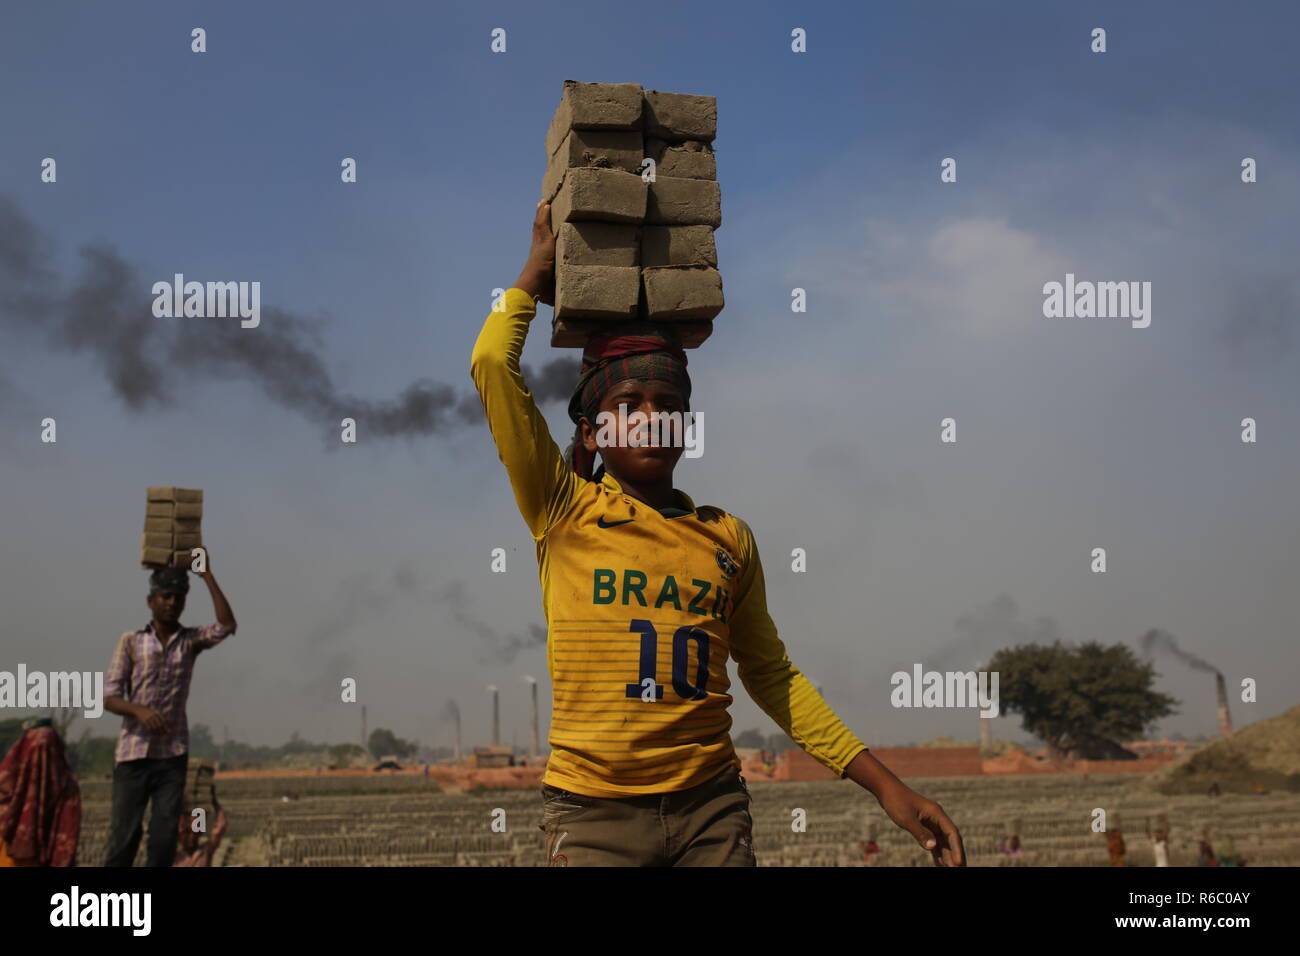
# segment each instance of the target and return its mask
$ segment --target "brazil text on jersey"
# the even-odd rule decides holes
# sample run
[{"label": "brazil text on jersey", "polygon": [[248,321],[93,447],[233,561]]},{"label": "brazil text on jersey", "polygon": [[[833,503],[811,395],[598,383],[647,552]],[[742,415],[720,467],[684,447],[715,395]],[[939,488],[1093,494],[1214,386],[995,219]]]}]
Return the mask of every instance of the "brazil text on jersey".
[{"label": "brazil text on jersey", "polygon": [[[684,588],[680,587],[674,575],[668,574],[657,591],[653,607],[660,608],[670,604],[674,609],[712,618],[727,624],[728,610],[732,595],[719,584],[695,578]],[[596,605],[610,605],[618,602],[625,606],[635,603],[642,607],[650,607],[645,593],[650,581],[646,573],[633,569],[625,569],[622,574],[622,587],[618,587],[619,574],[613,569],[596,568],[594,572],[593,596],[592,603]]]}]

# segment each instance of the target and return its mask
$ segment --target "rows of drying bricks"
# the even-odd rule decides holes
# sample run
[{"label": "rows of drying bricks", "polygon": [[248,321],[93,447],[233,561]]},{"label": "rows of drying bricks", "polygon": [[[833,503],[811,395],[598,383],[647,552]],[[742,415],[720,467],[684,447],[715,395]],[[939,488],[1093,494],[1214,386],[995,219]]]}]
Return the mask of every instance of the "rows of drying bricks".
[{"label": "rows of drying bricks", "polygon": [[141,564],[146,567],[158,568],[170,566],[189,569],[192,559],[190,549],[201,546],[202,490],[162,486],[148,487],[144,531],[141,543]]},{"label": "rows of drying bricks", "polygon": [[[697,347],[708,335],[724,303],[713,232],[721,223],[720,193],[713,150],[717,121],[716,98],[643,89],[639,84],[581,83],[566,79],[562,98],[547,135],[548,168],[542,184],[542,199],[551,203],[551,224],[557,240],[556,265],[557,278],[552,345],[582,347],[587,336],[612,322],[636,319],[675,323],[684,347]],[[653,182],[642,178],[645,158],[654,160]]]}]

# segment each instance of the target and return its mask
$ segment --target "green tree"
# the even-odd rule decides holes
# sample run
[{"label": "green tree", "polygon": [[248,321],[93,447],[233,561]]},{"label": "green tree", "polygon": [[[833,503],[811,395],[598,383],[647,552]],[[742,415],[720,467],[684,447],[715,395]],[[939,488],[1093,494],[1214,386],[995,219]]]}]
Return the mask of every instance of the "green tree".
[{"label": "green tree", "polygon": [[220,755],[220,746],[214,741],[210,728],[205,724],[200,723],[192,726],[189,732],[189,755],[196,759],[217,759]]},{"label": "green tree", "polygon": [[336,766],[342,767],[350,764],[354,758],[363,755],[363,749],[357,743],[344,743],[331,746],[329,750],[331,762]]},{"label": "green tree", "polygon": [[793,749],[800,749],[793,739],[784,733],[772,734],[768,739],[767,749],[778,752]]},{"label": "green tree", "polygon": [[760,730],[750,728],[740,733],[735,739],[734,744],[737,748],[754,749],[761,749],[765,748],[765,742]]},{"label": "green tree", "polygon": [[1023,729],[1043,740],[1053,756],[1083,759],[1131,759],[1137,756],[1116,742],[1140,736],[1154,721],[1174,713],[1175,698],[1152,690],[1155,675],[1153,665],[1139,661],[1127,645],[1117,644],[1107,647],[1096,642],[1064,647],[1059,641],[1051,645],[1022,645],[996,652],[986,669],[998,673],[1000,713],[1020,713]]},{"label": "green tree", "polygon": [[115,762],[116,739],[108,737],[83,737],[80,741],[67,747],[69,763],[76,775],[82,778],[112,774]]},{"label": "green tree", "polygon": [[393,755],[402,758],[407,758],[418,750],[418,745],[412,742],[404,740],[398,737],[389,730],[384,728],[377,728],[371,733],[367,742],[370,754],[377,759],[386,756]]}]

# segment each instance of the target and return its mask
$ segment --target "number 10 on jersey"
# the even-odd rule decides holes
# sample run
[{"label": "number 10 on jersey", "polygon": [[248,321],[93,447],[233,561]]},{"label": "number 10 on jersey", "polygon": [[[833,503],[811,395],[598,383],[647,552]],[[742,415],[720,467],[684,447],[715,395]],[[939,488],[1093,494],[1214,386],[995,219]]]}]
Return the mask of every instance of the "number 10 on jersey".
[{"label": "number 10 on jersey", "polygon": [[[672,685],[676,694],[684,700],[700,700],[707,697],[707,687],[709,655],[709,635],[705,630],[689,625],[683,625],[673,634],[672,657]],[[641,633],[639,681],[626,685],[626,697],[649,702],[663,700],[664,686],[656,683],[657,649],[658,636],[652,622],[642,619],[633,619],[628,630]],[[696,643],[698,660],[694,684],[690,682],[687,675],[689,648],[691,642]]]}]

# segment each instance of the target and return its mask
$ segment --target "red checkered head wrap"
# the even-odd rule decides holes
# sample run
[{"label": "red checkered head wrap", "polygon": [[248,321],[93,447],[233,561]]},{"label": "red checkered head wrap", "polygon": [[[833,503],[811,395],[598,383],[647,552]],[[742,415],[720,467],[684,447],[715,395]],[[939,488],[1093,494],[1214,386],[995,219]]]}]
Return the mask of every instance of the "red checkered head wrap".
[{"label": "red checkered head wrap", "polygon": [[691,384],[686,368],[687,358],[675,333],[659,325],[647,323],[620,324],[617,331],[589,339],[584,349],[581,372],[568,408],[571,420],[578,424],[571,447],[572,465],[578,475],[588,480],[596,480],[594,469],[595,453],[586,451],[580,439],[580,420],[585,417],[594,428],[602,399],[611,386],[625,380],[662,381],[674,385],[682,395],[685,411],[689,411]]}]

